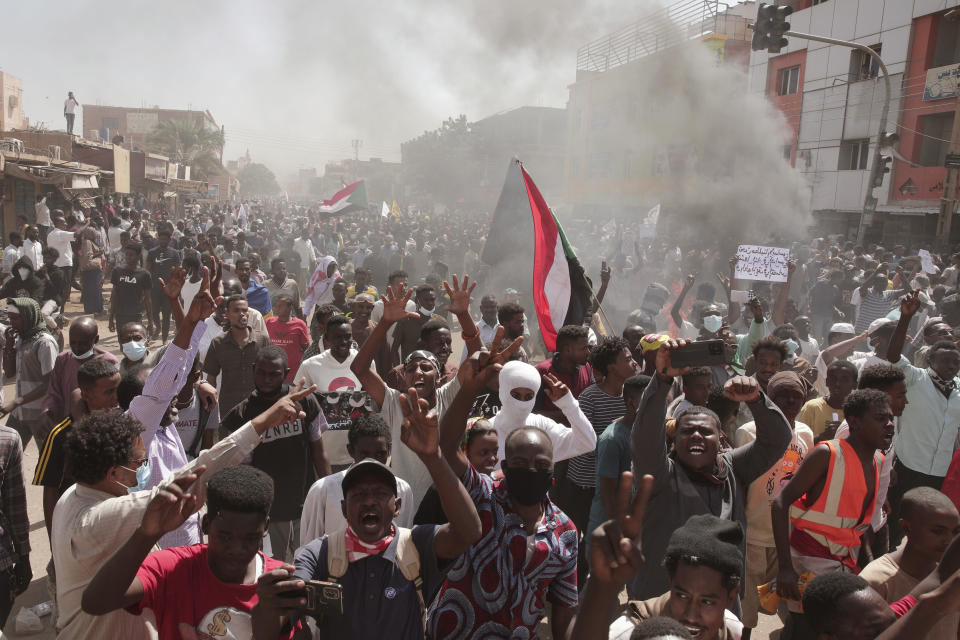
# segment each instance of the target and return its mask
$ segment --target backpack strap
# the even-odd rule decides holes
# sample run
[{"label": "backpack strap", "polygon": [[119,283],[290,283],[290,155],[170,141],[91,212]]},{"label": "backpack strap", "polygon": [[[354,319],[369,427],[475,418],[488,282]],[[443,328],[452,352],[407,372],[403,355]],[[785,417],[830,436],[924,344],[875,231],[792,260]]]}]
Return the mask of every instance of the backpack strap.
[{"label": "backpack strap", "polygon": [[415,588],[425,631],[426,627],[426,606],[423,594],[423,582],[420,572],[420,562],[419,553],[412,537],[412,530],[397,526],[397,533],[396,562],[403,576],[413,584]]},{"label": "backpack strap", "polygon": [[328,576],[330,580],[336,581],[346,573],[349,565],[345,542],[346,528],[326,534],[327,544],[327,562]]}]

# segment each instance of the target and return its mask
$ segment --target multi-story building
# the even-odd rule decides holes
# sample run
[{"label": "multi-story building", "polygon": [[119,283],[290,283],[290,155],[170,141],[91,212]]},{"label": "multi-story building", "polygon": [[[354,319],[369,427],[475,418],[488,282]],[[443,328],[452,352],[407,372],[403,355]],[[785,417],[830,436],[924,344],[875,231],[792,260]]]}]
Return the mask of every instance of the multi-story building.
[{"label": "multi-story building", "polygon": [[400,200],[400,181],[401,163],[385,162],[381,158],[373,157],[366,160],[349,159],[325,164],[323,175],[309,180],[309,185],[313,190],[310,195],[329,199],[345,185],[364,179],[368,201],[372,204],[378,204],[382,201]]},{"label": "multi-story building", "polygon": [[0,131],[5,131],[24,128],[29,125],[27,119],[23,117],[22,94],[22,84],[20,78],[4,72],[0,72]]},{"label": "multi-story building", "polygon": [[[876,192],[876,214],[866,216],[866,242],[915,244],[934,237],[946,170],[944,164],[957,102],[957,80],[960,76],[960,0],[790,0],[794,13],[788,18],[791,30],[865,44],[879,53],[889,73],[891,88],[887,132],[899,134],[898,155]],[[811,204],[818,234],[842,233],[855,238],[864,208],[874,150],[878,140],[882,104],[887,99],[879,67],[868,55],[848,47],[789,37],[789,44],[780,53],[754,52],[750,60],[750,90],[763,93],[782,111],[793,138],[788,152],[797,169],[806,175],[812,188]]]},{"label": "multi-story building", "polygon": [[[747,71],[752,33],[747,26],[756,10],[754,1],[731,7],[715,0],[684,0],[651,12],[629,25],[578,49],[576,80],[568,89],[565,177],[565,203],[575,217],[604,218],[642,215],[680,189],[689,188],[681,166],[696,152],[681,124],[668,145],[663,132],[651,131],[653,124],[670,118],[656,111],[680,92],[704,90],[700,87],[688,87],[677,81],[675,53],[688,42],[699,41],[713,53],[715,65],[728,65]],[[709,95],[703,95],[704,104],[708,104]]]},{"label": "multi-story building", "polygon": [[169,120],[192,121],[200,123],[210,131],[220,130],[219,126],[209,111],[170,109],[162,109],[157,106],[150,108],[133,108],[88,104],[84,104],[82,109],[83,113],[83,124],[82,133],[93,139],[102,139],[109,142],[118,134],[124,137],[124,145],[134,149],[143,149],[150,134],[157,126],[159,122]]}]

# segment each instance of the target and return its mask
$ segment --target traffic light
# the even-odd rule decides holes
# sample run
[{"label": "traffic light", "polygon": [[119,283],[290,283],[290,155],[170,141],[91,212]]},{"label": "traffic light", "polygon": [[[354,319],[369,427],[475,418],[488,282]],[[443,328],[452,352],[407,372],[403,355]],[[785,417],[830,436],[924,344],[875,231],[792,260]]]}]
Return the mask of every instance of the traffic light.
[{"label": "traffic light", "polygon": [[788,46],[788,41],[783,35],[790,30],[790,23],[786,22],[786,17],[793,13],[793,8],[789,6],[778,6],[760,2],[757,17],[754,27],[754,34],[752,42],[752,49],[757,51],[765,49],[770,53],[779,53],[783,47]]},{"label": "traffic light", "polygon": [[882,185],[885,174],[889,173],[891,169],[890,166],[892,162],[892,156],[880,155],[878,165],[877,163],[876,171],[873,176],[872,186],[875,188],[881,187]]}]

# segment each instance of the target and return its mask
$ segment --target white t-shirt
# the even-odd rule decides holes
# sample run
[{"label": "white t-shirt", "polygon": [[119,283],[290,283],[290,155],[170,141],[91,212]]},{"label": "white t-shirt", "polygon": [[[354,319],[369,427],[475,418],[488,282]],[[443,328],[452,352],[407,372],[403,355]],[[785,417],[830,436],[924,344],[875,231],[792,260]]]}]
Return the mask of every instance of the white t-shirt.
[{"label": "white t-shirt", "polygon": [[[347,472],[347,468],[337,473],[317,480],[310,488],[304,502],[300,523],[300,542],[304,545],[330,532],[346,528],[347,524],[342,512],[341,503],[343,499],[342,482]],[[397,494],[401,502],[399,514],[394,520],[395,525],[407,528],[412,527],[416,511],[410,485],[401,478],[397,477]]]},{"label": "white t-shirt", "polygon": [[46,203],[46,198],[44,198],[35,204],[36,224],[48,227],[52,227],[52,223],[50,214],[50,210]]},{"label": "white t-shirt", "polygon": [[53,229],[48,233],[47,240],[48,246],[58,249],[59,255],[55,263],[57,267],[73,266],[73,253],[71,243],[75,237],[75,233],[68,231],[57,229]]},{"label": "white t-shirt", "polygon": [[73,98],[66,98],[64,105],[64,114],[75,114],[78,106],[78,102]]},{"label": "white t-shirt", "polygon": [[[770,506],[783,487],[796,473],[807,454],[814,447],[814,433],[805,423],[795,422],[792,439],[781,459],[765,473],[752,482],[748,488],[746,509],[747,525],[747,540],[749,544],[766,547],[774,547]],[[741,446],[756,439],[756,424],[751,421],[738,428],[734,438],[736,446]]]}]

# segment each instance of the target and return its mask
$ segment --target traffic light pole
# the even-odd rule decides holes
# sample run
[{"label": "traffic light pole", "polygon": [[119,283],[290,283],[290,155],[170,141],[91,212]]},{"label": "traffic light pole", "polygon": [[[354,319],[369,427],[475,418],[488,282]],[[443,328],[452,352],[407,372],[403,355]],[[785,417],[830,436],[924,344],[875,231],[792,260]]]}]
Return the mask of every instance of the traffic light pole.
[{"label": "traffic light pole", "polygon": [[885,88],[885,96],[880,117],[879,132],[872,159],[870,176],[864,202],[864,208],[860,214],[857,236],[857,244],[862,245],[866,229],[866,211],[875,207],[874,192],[874,179],[880,168],[880,147],[885,137],[891,95],[890,79],[886,66],[878,53],[868,46],[859,43],[792,31],[786,31],[783,35],[856,49],[870,56],[878,65],[883,77]]}]

